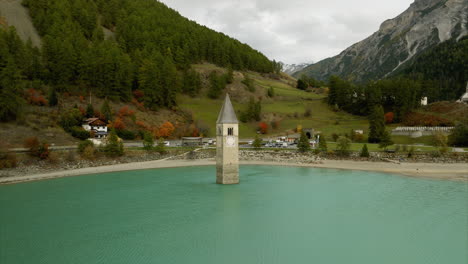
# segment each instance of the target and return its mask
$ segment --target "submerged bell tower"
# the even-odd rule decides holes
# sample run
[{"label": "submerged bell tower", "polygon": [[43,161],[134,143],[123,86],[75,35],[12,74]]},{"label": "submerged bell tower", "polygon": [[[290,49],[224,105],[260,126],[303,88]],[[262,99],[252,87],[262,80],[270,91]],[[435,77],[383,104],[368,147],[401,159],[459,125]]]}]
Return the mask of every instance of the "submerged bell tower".
[{"label": "submerged bell tower", "polygon": [[238,146],[239,148],[238,139],[239,132],[238,125],[238,121],[229,96],[227,93],[217,120],[216,128],[217,134],[217,142],[216,165],[217,172],[216,179],[216,183],[221,184],[239,184],[239,167]]}]

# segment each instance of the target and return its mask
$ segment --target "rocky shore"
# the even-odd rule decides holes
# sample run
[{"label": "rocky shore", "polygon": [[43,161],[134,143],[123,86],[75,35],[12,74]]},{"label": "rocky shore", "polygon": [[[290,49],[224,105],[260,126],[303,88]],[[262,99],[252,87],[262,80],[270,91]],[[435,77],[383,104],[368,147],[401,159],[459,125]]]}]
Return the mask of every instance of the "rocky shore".
[{"label": "rocky shore", "polygon": [[[240,150],[239,155],[241,164],[277,165],[282,166],[298,166],[378,171],[403,174],[410,176],[464,180],[468,180],[468,155],[464,153],[452,153],[437,157],[430,154],[419,153],[410,158],[404,153],[372,153],[370,158],[359,158],[356,152],[347,157],[343,157],[327,154],[300,153],[296,151],[252,150]],[[161,155],[157,153],[137,152],[131,152],[122,157],[113,159],[102,157],[93,161],[76,158],[73,162],[64,157],[57,162],[31,160],[27,161],[21,161],[17,168],[0,170],[0,184],[49,178],[115,171],[187,166],[214,165],[216,152],[214,149],[199,149],[194,151],[180,152],[176,151],[166,155]]]}]

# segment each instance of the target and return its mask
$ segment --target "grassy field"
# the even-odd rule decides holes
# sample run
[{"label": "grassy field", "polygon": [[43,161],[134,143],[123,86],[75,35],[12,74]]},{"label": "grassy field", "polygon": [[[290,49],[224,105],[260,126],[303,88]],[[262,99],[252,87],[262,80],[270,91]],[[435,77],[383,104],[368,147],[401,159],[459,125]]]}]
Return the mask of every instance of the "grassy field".
[{"label": "grassy field", "polygon": [[[275,98],[271,99],[263,96],[262,105],[262,116],[265,122],[269,124],[271,120],[278,120],[280,124],[279,129],[270,132],[268,136],[276,134],[281,134],[288,131],[289,133],[299,125],[305,128],[311,128],[329,135],[333,133],[341,134],[348,133],[352,129],[359,129],[366,130],[368,127],[368,122],[365,118],[353,116],[343,112],[333,112],[323,100],[326,95],[299,90],[292,86],[291,79],[280,79],[278,80],[265,77],[257,73],[248,72],[242,74],[248,76],[253,79],[256,87],[256,95],[266,95],[267,88],[273,87],[275,94]],[[195,119],[200,120],[210,126],[210,136],[214,135],[214,126],[222,103],[222,99],[213,100],[202,96],[198,98],[194,98],[182,95],[178,99],[181,108],[192,112]],[[250,138],[255,136],[258,123],[240,123],[240,133],[242,138]],[[204,73],[215,70],[222,71],[222,69],[210,64],[194,65],[198,71]],[[236,111],[243,111],[246,106],[242,103],[233,99],[233,104]],[[253,94],[243,91],[243,86],[236,86],[234,92],[240,93],[244,92],[244,97],[252,96]],[[310,109],[311,116],[307,117],[304,116],[306,109]],[[241,78],[237,74],[235,78]]]}]

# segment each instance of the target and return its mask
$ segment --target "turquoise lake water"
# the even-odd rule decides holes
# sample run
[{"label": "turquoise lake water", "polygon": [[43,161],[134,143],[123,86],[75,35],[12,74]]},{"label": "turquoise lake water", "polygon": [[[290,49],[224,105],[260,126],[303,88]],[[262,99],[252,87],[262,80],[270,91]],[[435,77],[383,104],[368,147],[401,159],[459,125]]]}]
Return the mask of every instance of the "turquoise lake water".
[{"label": "turquoise lake water", "polygon": [[419,179],[379,173],[291,167],[241,166],[241,184],[229,186],[215,185],[215,167],[208,166],[135,171],[83,176],[11,185],[0,186],[0,264],[30,263],[64,264],[77,263],[204,263],[280,263],[284,264],[303,263],[357,263],[468,264],[468,183],[447,181]]}]

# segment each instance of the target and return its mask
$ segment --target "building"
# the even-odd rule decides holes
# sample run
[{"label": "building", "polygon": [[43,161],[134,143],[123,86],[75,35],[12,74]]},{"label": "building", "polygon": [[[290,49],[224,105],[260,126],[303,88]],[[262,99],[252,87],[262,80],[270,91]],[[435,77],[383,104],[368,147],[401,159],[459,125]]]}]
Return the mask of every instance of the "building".
[{"label": "building", "polygon": [[202,146],[203,142],[203,138],[201,137],[183,137],[182,140],[182,146],[190,146],[195,147]]},{"label": "building", "polygon": [[108,123],[98,118],[88,118],[83,122],[82,127],[87,131],[93,132],[95,138],[103,138],[107,137],[108,131],[107,124]]},{"label": "building", "polygon": [[421,106],[426,106],[428,103],[428,98],[427,97],[423,97],[421,100]]},{"label": "building", "polygon": [[239,141],[239,137],[238,120],[232,105],[228,93],[226,97],[218,117],[216,125],[217,135],[216,169],[217,173],[216,178],[216,183],[221,184],[235,184],[239,183],[239,159],[238,155]]}]

